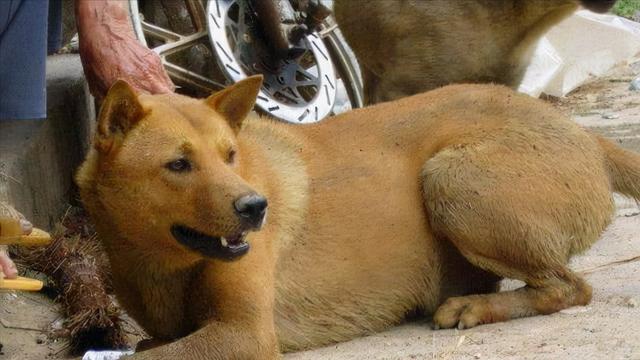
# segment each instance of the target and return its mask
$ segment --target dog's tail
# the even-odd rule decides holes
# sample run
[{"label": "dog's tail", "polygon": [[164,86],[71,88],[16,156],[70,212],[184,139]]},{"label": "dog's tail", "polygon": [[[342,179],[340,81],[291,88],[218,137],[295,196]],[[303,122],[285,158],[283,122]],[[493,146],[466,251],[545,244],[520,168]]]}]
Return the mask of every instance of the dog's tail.
[{"label": "dog's tail", "polygon": [[623,149],[612,142],[597,135],[594,135],[603,150],[605,156],[605,160],[612,186],[615,191],[640,201],[640,155]]}]

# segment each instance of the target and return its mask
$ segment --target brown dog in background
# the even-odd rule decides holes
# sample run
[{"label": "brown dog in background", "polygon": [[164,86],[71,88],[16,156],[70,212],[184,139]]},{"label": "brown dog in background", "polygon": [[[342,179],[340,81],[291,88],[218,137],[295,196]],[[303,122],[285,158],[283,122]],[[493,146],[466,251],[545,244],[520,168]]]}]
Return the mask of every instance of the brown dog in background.
[{"label": "brown dog in background", "polygon": [[551,27],[570,15],[581,5],[592,11],[605,12],[613,6],[615,0],[378,0],[374,1],[334,0],[334,13],[339,26],[347,41],[354,51],[361,67],[365,91],[365,104],[373,104],[396,99],[423,92],[451,83],[498,83],[514,88],[518,86],[530,61],[536,43]]},{"label": "brown dog in background", "polygon": [[[387,329],[415,311],[433,315],[437,328],[464,327],[547,313],[590,302],[591,286],[566,266],[569,258],[593,245],[610,221],[614,210],[612,190],[640,199],[640,157],[584,130],[541,101],[495,85],[453,85],[419,95],[346,113],[313,125],[298,126],[250,116],[262,79],[253,76],[202,101],[178,95],[138,95],[123,81],[112,87],[101,109],[94,146],[76,177],[83,199],[111,261],[114,288],[122,305],[151,336],[168,344],[135,354],[134,359],[277,359],[280,352],[307,349]],[[527,285],[515,291],[495,292],[500,278],[522,279]]]}]

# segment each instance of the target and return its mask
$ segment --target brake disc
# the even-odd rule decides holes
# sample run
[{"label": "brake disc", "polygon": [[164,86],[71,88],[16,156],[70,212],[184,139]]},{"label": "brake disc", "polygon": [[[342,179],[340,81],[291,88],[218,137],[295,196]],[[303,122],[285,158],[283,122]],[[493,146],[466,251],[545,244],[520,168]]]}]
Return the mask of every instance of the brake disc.
[{"label": "brake disc", "polygon": [[271,69],[265,64],[256,42],[260,41],[251,30],[254,25],[251,21],[251,15],[241,10],[239,4],[234,0],[215,0],[209,1],[206,11],[209,32],[213,50],[217,53],[217,58],[224,73],[235,82],[253,74],[262,73],[265,77],[256,105],[274,116],[286,121],[298,123],[311,123],[321,120],[331,112],[336,100],[336,74],[327,48],[316,32],[305,37],[297,47],[305,51],[294,60],[281,60],[276,69]]}]

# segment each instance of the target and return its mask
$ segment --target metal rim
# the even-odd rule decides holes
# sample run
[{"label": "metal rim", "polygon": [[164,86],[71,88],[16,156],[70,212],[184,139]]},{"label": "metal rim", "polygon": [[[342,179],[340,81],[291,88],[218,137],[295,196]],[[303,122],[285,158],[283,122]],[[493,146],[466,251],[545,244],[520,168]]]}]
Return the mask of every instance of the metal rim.
[{"label": "metal rim", "polygon": [[347,43],[340,31],[337,24],[331,15],[323,22],[320,35],[324,40],[330,51],[333,59],[341,78],[337,81],[342,84],[349,98],[351,108],[360,108],[364,106],[364,96],[363,83],[359,65],[355,58],[355,55]]}]

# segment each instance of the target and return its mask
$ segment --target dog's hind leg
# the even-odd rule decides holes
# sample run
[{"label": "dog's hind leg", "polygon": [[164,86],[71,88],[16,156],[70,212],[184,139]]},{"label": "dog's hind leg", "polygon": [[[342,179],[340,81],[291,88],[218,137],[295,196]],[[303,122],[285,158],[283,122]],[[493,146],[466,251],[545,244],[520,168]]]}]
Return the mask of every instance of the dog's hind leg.
[{"label": "dog's hind leg", "polygon": [[[598,183],[590,188],[577,179],[578,191],[566,190],[571,180],[564,181],[564,172],[552,171],[546,162],[546,172],[538,168],[543,161],[536,160],[537,154],[529,158],[513,152],[502,158],[490,142],[479,146],[451,147],[443,150],[427,161],[423,169],[423,188],[427,212],[432,229],[438,239],[451,242],[471,264],[504,278],[523,280],[527,285],[514,291],[450,298],[439,307],[434,315],[436,328],[468,328],[481,324],[540,314],[549,314],[571,306],[587,304],[591,298],[591,288],[580,276],[572,272],[566,265],[571,254],[585,248],[598,238],[599,233],[607,224],[606,218],[612,212],[606,176],[589,167]],[[582,192],[587,192],[596,200],[586,200]],[[597,224],[589,229],[589,223]],[[574,216],[573,210],[581,214]]]},{"label": "dog's hind leg", "polygon": [[[516,318],[536,315],[553,313],[572,306],[588,304],[591,298],[591,287],[581,278],[565,268],[558,271],[549,276],[534,276],[523,279],[528,285],[516,290],[497,293],[456,297],[449,298],[439,307],[433,317],[435,328],[449,328],[457,326],[460,330],[483,324],[505,321]],[[499,261],[486,267],[503,266]]]}]

